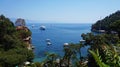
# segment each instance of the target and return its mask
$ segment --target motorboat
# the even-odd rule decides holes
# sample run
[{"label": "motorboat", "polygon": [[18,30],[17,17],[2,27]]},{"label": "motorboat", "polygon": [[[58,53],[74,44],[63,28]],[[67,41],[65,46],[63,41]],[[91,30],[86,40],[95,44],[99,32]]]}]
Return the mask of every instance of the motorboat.
[{"label": "motorboat", "polygon": [[47,46],[48,45],[52,45],[51,40],[50,39],[46,39]]},{"label": "motorboat", "polygon": [[69,46],[69,43],[64,43],[63,47],[64,45],[64,47]]},{"label": "motorboat", "polygon": [[47,42],[47,45],[52,45],[52,43],[51,42]]},{"label": "motorboat", "polygon": [[46,39],[46,42],[50,42],[50,39]]},{"label": "motorboat", "polygon": [[35,25],[32,25],[32,27],[33,29]]},{"label": "motorboat", "polygon": [[40,25],[40,30],[45,30],[46,28],[43,24],[41,27]]}]

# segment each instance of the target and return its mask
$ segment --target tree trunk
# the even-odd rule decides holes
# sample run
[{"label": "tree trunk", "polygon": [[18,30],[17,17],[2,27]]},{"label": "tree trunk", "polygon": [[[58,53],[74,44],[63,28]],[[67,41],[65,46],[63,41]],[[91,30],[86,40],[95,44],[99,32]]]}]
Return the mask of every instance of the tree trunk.
[{"label": "tree trunk", "polygon": [[79,56],[80,54],[79,58],[81,62],[81,50],[79,50]]},{"label": "tree trunk", "polygon": [[120,38],[120,32],[118,32],[119,40]]},{"label": "tree trunk", "polygon": [[69,67],[70,63],[69,62],[70,62],[70,58],[68,58],[68,64],[67,67]]}]

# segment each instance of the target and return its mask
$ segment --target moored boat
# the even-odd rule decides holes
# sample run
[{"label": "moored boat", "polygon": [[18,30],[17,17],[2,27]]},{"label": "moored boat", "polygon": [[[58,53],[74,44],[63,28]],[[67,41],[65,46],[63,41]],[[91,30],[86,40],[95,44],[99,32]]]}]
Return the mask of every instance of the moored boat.
[{"label": "moored boat", "polygon": [[46,28],[43,24],[41,27],[40,25],[40,30],[45,30]]}]

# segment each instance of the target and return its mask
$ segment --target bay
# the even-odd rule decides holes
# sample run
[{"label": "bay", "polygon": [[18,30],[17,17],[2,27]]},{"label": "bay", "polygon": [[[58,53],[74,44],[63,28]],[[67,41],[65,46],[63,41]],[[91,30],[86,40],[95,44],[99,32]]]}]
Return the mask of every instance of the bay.
[{"label": "bay", "polygon": [[[63,56],[64,52],[63,51],[63,44],[66,43],[79,43],[79,40],[83,39],[81,37],[82,32],[83,33],[87,33],[90,32],[91,26],[93,24],[75,23],[76,24],[72,23],[30,23],[26,25],[28,26],[27,27],[31,30],[32,34],[32,42],[33,46],[35,46],[34,52],[35,56],[34,60],[32,61],[37,62],[38,62],[42,61],[45,57],[45,53],[47,52],[51,52],[56,53],[62,56]],[[81,49],[82,55],[82,56],[86,56],[87,54],[87,48],[89,47],[85,47]],[[46,30],[41,30],[39,29],[41,25],[42,25],[46,26]],[[48,46],[46,42],[46,39],[50,39],[50,42],[53,44]]]}]

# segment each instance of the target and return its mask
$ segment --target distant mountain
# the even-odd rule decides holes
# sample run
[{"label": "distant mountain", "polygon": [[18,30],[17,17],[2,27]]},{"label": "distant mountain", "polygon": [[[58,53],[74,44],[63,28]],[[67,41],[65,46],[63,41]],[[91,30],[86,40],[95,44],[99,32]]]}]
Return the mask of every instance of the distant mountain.
[{"label": "distant mountain", "polygon": [[97,32],[97,31],[101,30],[110,31],[110,24],[116,21],[120,20],[120,10],[119,10],[114,13],[110,14],[110,15],[105,17],[104,19],[100,20],[99,20],[94,24],[92,26],[91,31]]}]

